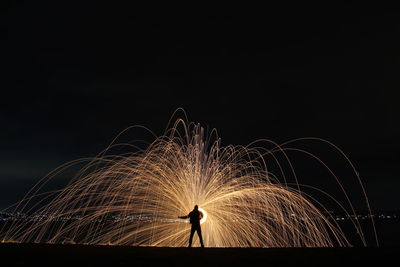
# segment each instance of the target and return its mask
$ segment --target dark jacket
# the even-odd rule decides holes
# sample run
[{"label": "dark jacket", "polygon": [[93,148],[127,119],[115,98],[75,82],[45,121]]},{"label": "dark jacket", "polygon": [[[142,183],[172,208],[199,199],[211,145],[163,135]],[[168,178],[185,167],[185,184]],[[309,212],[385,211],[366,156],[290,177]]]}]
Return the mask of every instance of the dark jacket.
[{"label": "dark jacket", "polygon": [[200,221],[203,217],[203,213],[198,210],[194,210],[196,209],[192,210],[187,216],[180,217],[183,218],[190,218],[190,223],[193,224],[200,224]]}]

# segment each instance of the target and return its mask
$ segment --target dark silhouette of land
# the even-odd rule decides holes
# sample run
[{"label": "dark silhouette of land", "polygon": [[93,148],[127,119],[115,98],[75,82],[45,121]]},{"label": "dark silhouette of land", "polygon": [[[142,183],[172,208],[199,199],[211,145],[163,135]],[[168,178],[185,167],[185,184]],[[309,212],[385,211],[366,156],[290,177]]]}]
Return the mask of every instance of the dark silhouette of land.
[{"label": "dark silhouette of land", "polygon": [[189,247],[193,246],[192,245],[193,237],[196,231],[200,239],[201,247],[204,247],[203,239],[202,237],[201,226],[200,222],[203,216],[202,212],[198,210],[198,205],[195,205],[194,208],[188,215],[184,216],[179,216],[178,218],[184,219],[186,218],[190,218],[191,228],[191,230],[189,240]]},{"label": "dark silhouette of land", "polygon": [[397,262],[400,248],[391,247],[379,248],[272,248],[193,248],[168,248],[113,246],[71,245],[31,244],[0,243],[0,265],[5,266],[69,266],[73,267],[78,266],[188,266],[247,266],[251,265],[258,266],[335,266],[372,266],[376,265],[383,266]]}]

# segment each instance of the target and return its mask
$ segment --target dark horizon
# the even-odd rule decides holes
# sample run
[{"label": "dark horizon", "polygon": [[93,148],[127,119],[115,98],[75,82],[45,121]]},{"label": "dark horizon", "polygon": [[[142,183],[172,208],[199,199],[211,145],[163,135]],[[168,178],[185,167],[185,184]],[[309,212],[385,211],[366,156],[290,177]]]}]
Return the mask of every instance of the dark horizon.
[{"label": "dark horizon", "polygon": [[[400,113],[398,88],[400,84],[398,76],[400,54],[399,11],[391,7],[360,6],[273,6],[256,16],[233,15],[229,10],[222,14],[201,10],[194,17],[162,10],[140,10],[140,17],[132,13],[133,7],[115,7],[95,5],[65,6],[55,3],[49,5],[12,3],[2,10],[0,22],[3,55],[1,85],[5,95],[0,111],[2,129],[0,136],[0,210],[21,198],[36,181],[61,164],[78,158],[95,156],[122,130],[131,125],[143,125],[161,135],[174,110],[179,107],[184,108],[190,120],[201,123],[206,129],[217,128],[223,144],[246,145],[255,140],[265,138],[281,143],[291,139],[310,136],[324,138],[339,146],[353,162],[364,181],[373,210],[398,210],[400,201],[397,156],[400,145]],[[338,155],[312,143],[309,147],[340,169]],[[303,179],[309,184],[321,181],[299,159],[299,163]],[[343,167],[343,180],[351,179],[347,167]],[[144,134],[131,139],[148,138]],[[348,189],[356,190],[353,182]]]}]

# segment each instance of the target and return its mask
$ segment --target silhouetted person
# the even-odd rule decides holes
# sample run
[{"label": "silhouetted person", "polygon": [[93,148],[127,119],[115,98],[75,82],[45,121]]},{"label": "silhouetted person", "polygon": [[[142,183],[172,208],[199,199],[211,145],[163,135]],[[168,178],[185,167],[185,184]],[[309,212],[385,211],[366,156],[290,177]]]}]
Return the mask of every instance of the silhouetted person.
[{"label": "silhouetted person", "polygon": [[191,227],[191,231],[189,241],[189,247],[191,247],[194,233],[195,233],[196,230],[199,237],[201,245],[201,247],[204,247],[201,230],[200,221],[202,219],[203,215],[203,213],[198,210],[198,205],[195,205],[193,210],[186,216],[183,216],[177,217],[183,219],[190,218]]}]

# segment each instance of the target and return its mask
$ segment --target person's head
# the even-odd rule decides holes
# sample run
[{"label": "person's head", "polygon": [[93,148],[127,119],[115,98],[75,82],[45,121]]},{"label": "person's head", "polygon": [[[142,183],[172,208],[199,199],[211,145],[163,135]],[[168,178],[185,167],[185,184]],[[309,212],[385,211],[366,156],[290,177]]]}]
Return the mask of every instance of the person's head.
[{"label": "person's head", "polygon": [[196,210],[198,210],[198,205],[195,205],[194,208]]}]

